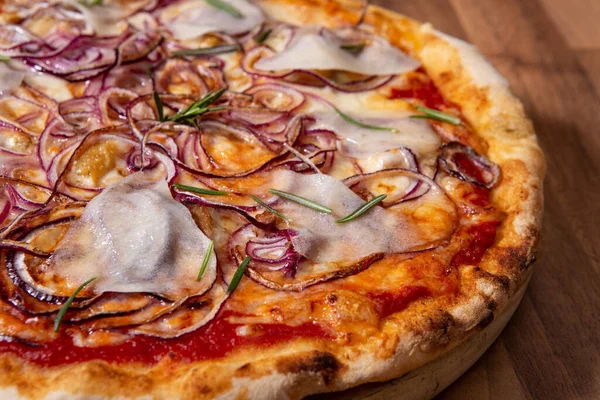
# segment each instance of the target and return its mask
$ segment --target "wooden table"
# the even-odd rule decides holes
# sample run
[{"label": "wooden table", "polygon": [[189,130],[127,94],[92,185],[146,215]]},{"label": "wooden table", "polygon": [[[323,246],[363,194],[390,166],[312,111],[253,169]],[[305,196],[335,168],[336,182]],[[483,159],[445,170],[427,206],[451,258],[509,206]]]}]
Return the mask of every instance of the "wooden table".
[{"label": "wooden table", "polygon": [[545,184],[545,212],[542,244],[530,286],[517,312],[498,340],[468,372],[440,395],[438,399],[600,399],[600,71],[600,0],[375,0],[371,2],[423,21],[429,21],[440,30],[475,43],[510,82],[514,92],[523,102],[535,126],[548,163],[548,174]]}]

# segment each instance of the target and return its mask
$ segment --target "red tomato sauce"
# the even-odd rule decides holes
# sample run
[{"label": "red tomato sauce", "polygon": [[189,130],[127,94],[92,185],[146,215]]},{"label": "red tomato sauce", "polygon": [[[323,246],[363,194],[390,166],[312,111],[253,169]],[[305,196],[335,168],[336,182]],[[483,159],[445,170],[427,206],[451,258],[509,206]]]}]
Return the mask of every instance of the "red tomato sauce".
[{"label": "red tomato sauce", "polygon": [[491,205],[490,200],[490,190],[484,187],[472,185],[470,189],[463,197],[464,199],[468,201],[472,204],[478,206],[482,208],[486,208]]},{"label": "red tomato sauce", "polygon": [[451,261],[451,267],[457,267],[463,265],[475,265],[480,262],[486,250],[490,248],[494,243],[499,222],[497,221],[487,221],[468,227],[466,233],[470,242],[468,246],[461,249],[454,255]]},{"label": "red tomato sauce", "polygon": [[431,296],[431,292],[427,287],[421,286],[406,286],[397,292],[385,292],[368,294],[368,297],[376,303],[378,307],[378,311],[382,318],[405,309],[413,302],[421,298]]},{"label": "red tomato sauce", "polygon": [[154,364],[167,356],[182,363],[223,357],[235,349],[244,346],[267,346],[297,338],[326,338],[331,337],[317,323],[308,323],[297,326],[291,326],[280,324],[263,324],[255,326],[252,335],[242,336],[235,330],[242,325],[229,323],[221,315],[203,327],[182,337],[171,339],[164,339],[142,336],[133,337],[123,344],[112,346],[90,347],[78,347],[73,345],[70,337],[66,335],[55,341],[39,345],[31,345],[16,341],[0,341],[0,353],[14,353],[23,359],[42,366],[52,366],[94,360],[104,360],[111,363],[137,362],[147,364]]},{"label": "red tomato sauce", "polygon": [[460,170],[480,183],[485,184],[486,182],[481,169],[475,164],[469,156],[460,152],[456,152],[452,157],[453,162],[460,168]]},{"label": "red tomato sauce", "polygon": [[391,90],[390,99],[416,99],[421,100],[426,107],[439,110],[443,107],[449,105],[433,82],[429,80],[426,84],[419,81],[412,83],[412,87],[406,89],[392,88]]}]

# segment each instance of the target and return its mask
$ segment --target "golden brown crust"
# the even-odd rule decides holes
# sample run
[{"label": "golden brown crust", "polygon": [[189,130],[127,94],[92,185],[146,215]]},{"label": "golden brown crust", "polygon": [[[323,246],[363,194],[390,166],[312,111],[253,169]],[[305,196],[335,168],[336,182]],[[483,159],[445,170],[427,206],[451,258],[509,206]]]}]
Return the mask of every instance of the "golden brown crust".
[{"label": "golden brown crust", "polygon": [[[380,381],[400,376],[448,352],[471,337],[484,331],[493,320],[506,315],[508,301],[527,283],[539,238],[542,209],[542,183],[545,169],[543,156],[522,106],[495,72],[481,73],[486,64],[477,51],[465,44],[438,35],[431,28],[394,13],[370,6],[364,21],[376,31],[401,47],[419,55],[424,66],[446,98],[458,104],[476,132],[489,143],[488,157],[500,165],[503,178],[492,194],[493,204],[507,216],[498,234],[496,244],[487,253],[480,266],[461,270],[461,297],[452,305],[433,302],[425,305],[418,303],[403,311],[401,318],[393,315],[383,322],[378,333],[364,344],[349,346],[328,340],[304,339],[260,350],[259,354],[249,349],[238,351],[223,359],[182,365],[168,356],[156,365],[112,365],[99,360],[47,369],[27,364],[14,355],[0,355],[0,386],[15,387],[5,394],[27,398],[42,398],[51,392],[75,394],[81,397],[104,396],[196,399],[223,396],[243,398],[297,398],[313,393],[341,390],[365,382]],[[357,9],[347,9],[340,1],[293,0],[268,0],[261,3],[274,13],[292,18],[297,23],[327,22],[332,25],[349,24],[357,21]]]}]

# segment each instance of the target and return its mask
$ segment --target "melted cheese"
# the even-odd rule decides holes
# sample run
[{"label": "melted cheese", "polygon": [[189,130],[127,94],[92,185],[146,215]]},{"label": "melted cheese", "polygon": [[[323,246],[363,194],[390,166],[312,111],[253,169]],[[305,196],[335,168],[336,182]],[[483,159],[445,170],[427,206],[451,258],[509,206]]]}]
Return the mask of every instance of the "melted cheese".
[{"label": "melted cheese", "polygon": [[25,72],[13,69],[8,62],[4,62],[0,61],[0,94],[7,94],[16,88],[19,87],[25,76]]},{"label": "melted cheese", "polygon": [[476,84],[483,87],[488,86],[508,87],[508,83],[506,79],[500,75],[490,63],[484,58],[476,47],[467,42],[435,30],[433,33],[457,49],[460,55],[461,63],[471,76]]},{"label": "melted cheese", "polygon": [[[337,262],[341,265],[356,262],[374,253],[392,253],[409,251],[428,244],[432,238],[422,236],[420,227],[416,226],[405,211],[393,211],[377,206],[373,208],[366,214],[348,223],[339,224],[334,221],[348,215],[364,204],[364,200],[337,179],[326,175],[304,175],[285,170],[279,170],[272,175],[272,187],[304,197],[332,209],[331,215],[319,212],[283,199],[274,207],[292,220],[288,225],[299,233],[292,237],[294,249],[311,261],[321,263]],[[454,210],[450,204],[442,200],[438,201],[439,196],[446,197],[436,188],[432,188],[424,203],[439,203],[441,208],[448,207],[448,213],[453,214]],[[406,178],[398,179],[398,185],[410,185]]]},{"label": "melted cheese", "polygon": [[33,73],[25,75],[25,82],[45,95],[59,102],[62,102],[73,98],[73,94],[69,86],[69,82],[63,79],[51,75],[37,72],[39,73]]},{"label": "melted cheese", "polygon": [[216,256],[212,253],[204,276],[198,282],[197,277],[210,241],[195,224],[190,213],[183,205],[172,199],[166,181],[151,181],[141,172],[129,176],[119,183],[106,189],[87,205],[81,218],[72,224],[50,260],[48,268],[54,268],[74,286],[94,276],[98,277],[93,286],[94,292],[148,292],[160,294],[171,299],[179,299],[203,292],[209,288],[216,277]]},{"label": "melted cheese", "polygon": [[290,44],[282,51],[270,58],[262,58],[254,64],[255,69],[272,71],[297,69],[308,70],[338,70],[352,72],[365,75],[387,75],[403,73],[414,70],[420,66],[418,61],[410,57],[397,48],[382,39],[373,41],[366,46],[357,56],[341,48],[342,42],[331,35],[326,37],[314,29],[297,29]]},{"label": "melted cheese", "polygon": [[222,10],[210,5],[204,0],[186,2],[182,4],[176,4],[167,8],[161,13],[160,20],[171,29],[175,38],[184,40],[194,38],[209,32],[224,32],[230,34],[236,34],[248,31],[264,21],[264,16],[262,12],[259,8],[247,1],[243,0],[224,0],[236,9],[239,10],[243,17],[237,18]]}]

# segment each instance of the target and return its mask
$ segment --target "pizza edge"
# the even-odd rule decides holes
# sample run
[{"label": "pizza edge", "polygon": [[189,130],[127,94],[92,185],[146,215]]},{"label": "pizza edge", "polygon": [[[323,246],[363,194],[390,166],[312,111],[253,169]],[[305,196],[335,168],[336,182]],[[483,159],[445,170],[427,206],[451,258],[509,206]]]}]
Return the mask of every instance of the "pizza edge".
[{"label": "pizza edge", "polygon": [[[542,182],[545,171],[545,162],[531,123],[525,115],[521,102],[515,98],[502,78],[474,47],[438,36],[429,26],[375,6],[370,6],[365,20],[376,28],[376,32],[398,44],[396,39],[409,33],[415,37],[422,63],[446,98],[461,106],[464,114],[479,135],[489,143],[488,156],[501,167],[503,178],[493,192],[492,200],[507,216],[498,234],[497,242],[487,253],[479,268],[465,270],[461,275],[463,296],[458,303],[447,309],[439,309],[435,303],[417,313],[404,313],[401,318],[390,317],[382,326],[381,335],[371,343],[359,346],[347,347],[313,339],[300,339],[290,343],[260,349],[260,357],[250,348],[221,359],[181,365],[167,358],[152,367],[135,364],[114,366],[100,360],[49,368],[27,364],[13,354],[0,355],[0,393],[7,397],[42,398],[48,395],[80,398],[123,397],[124,392],[131,398],[150,395],[155,398],[242,397],[281,398],[284,394],[292,398],[299,398],[308,394],[340,390],[367,382],[382,381],[403,375],[485,334],[495,320],[504,320],[517,307],[507,307],[528,282],[539,241],[543,206]],[[357,20],[356,13],[348,11],[341,0],[315,1],[268,0],[266,6],[288,11],[287,18],[301,24],[323,19],[333,25]],[[482,350],[489,347],[490,341],[481,346]]]}]

